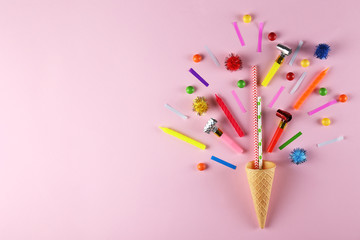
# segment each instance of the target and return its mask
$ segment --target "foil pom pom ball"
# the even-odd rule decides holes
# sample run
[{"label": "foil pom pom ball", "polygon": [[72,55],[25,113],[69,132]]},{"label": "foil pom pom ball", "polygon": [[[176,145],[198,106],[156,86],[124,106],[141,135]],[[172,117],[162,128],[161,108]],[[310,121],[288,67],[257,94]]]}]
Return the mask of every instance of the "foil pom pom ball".
[{"label": "foil pom pom ball", "polygon": [[208,109],[208,105],[206,100],[205,97],[197,97],[197,98],[193,100],[193,111],[197,113],[196,114],[200,116],[204,114]]},{"label": "foil pom pom ball", "polygon": [[306,154],[306,150],[305,150],[302,148],[296,148],[290,153],[289,157],[293,163],[298,164],[296,165],[303,163],[307,160]]},{"label": "foil pom pom ball", "polygon": [[226,58],[225,63],[225,65],[226,69],[230,71],[234,71],[239,70],[242,66],[242,62],[239,56],[232,53]]},{"label": "foil pom pom ball", "polygon": [[314,55],[316,57],[320,59],[327,59],[328,55],[330,51],[331,50],[329,45],[327,44],[322,43],[322,44],[317,45],[316,48]]}]

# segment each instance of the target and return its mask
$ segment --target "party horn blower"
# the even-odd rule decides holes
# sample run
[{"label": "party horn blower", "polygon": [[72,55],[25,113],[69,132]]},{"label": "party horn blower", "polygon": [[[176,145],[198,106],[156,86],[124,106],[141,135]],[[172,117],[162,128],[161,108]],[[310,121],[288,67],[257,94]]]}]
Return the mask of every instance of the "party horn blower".
[{"label": "party horn blower", "polygon": [[256,169],[254,161],[247,162],[246,169],[247,177],[250,188],[251,193],[257,217],[260,228],[263,229],[265,226],[269,204],[270,198],[273,182],[276,164],[270,161],[265,161],[264,159],[262,169]]},{"label": "party horn blower", "polygon": [[241,153],[244,151],[237,143],[220,129],[216,126],[217,120],[213,118],[210,118],[206,124],[204,128],[204,132],[210,134],[210,132],[214,132],[216,136],[217,136],[224,142],[229,146],[235,150],[236,152]]},{"label": "party horn blower", "polygon": [[280,51],[280,54],[271,68],[267,74],[265,78],[261,84],[265,87],[267,86],[275,74],[278,70],[281,65],[284,61],[285,57],[291,54],[292,50],[292,49],[288,47],[281,44],[278,44],[277,47]]},{"label": "party horn blower", "polygon": [[276,113],[276,116],[280,117],[281,120],[271,141],[268,147],[267,152],[272,152],[275,146],[283,132],[288,122],[290,122],[292,118],[292,115],[284,110],[278,109]]}]

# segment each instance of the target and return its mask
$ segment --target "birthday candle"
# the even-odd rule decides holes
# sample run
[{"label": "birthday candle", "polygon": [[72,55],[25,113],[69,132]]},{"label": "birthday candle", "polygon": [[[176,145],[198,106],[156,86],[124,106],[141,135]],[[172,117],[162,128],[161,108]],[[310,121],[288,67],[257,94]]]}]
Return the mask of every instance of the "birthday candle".
[{"label": "birthday candle", "polygon": [[203,150],[206,149],[206,145],[195,140],[180,133],[168,128],[160,127],[159,128],[161,129],[166,133],[175,137],[186,142],[195,146]]},{"label": "birthday candle", "polygon": [[326,70],[321,71],[317,77],[312,81],[308,87],[299,98],[296,102],[293,107],[294,109],[298,110],[300,107],[304,102],[310,95],[313,92],[316,87],[325,76],[326,75],[329,68],[324,69]]},{"label": "birthday candle", "polygon": [[235,130],[241,138],[242,136],[243,138],[244,134],[242,130],[238,124],[229,110],[221,98],[216,94],[215,93],[216,100],[219,105],[230,122]]}]

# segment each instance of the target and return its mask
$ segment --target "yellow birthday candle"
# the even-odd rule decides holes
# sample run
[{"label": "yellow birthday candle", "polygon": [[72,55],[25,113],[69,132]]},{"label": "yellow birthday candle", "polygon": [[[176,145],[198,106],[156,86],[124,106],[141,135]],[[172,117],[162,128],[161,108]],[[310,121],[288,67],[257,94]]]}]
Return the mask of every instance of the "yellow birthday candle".
[{"label": "yellow birthday candle", "polygon": [[166,133],[184,141],[203,150],[206,149],[206,145],[195,140],[180,133],[168,128],[160,127],[159,128],[161,129]]}]

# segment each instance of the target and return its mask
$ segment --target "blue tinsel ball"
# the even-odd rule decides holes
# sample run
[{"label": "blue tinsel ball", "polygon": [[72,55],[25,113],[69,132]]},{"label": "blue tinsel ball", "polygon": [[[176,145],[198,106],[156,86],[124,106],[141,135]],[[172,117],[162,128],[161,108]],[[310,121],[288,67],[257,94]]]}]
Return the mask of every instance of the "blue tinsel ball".
[{"label": "blue tinsel ball", "polygon": [[316,57],[320,59],[327,59],[328,55],[331,50],[329,45],[323,43],[318,45],[317,44],[316,49],[314,55]]},{"label": "blue tinsel ball", "polygon": [[292,162],[298,165],[299,164],[303,163],[307,160],[306,157],[306,150],[305,150],[302,148],[295,148],[290,154],[289,158],[290,158]]}]

